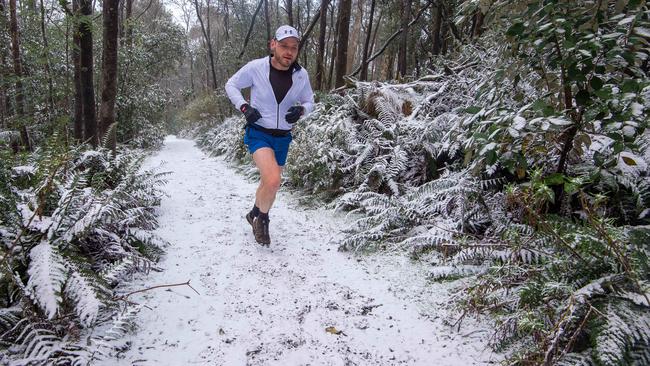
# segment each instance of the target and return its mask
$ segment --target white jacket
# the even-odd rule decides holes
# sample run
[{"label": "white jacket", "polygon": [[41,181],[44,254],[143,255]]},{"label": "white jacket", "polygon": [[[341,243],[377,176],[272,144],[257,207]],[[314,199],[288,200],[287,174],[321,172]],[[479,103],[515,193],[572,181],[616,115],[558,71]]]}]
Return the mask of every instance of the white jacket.
[{"label": "white jacket", "polygon": [[292,85],[283,100],[278,105],[270,80],[270,56],[261,58],[251,61],[238,70],[226,83],[225,88],[227,95],[236,108],[240,109],[243,104],[247,103],[240,90],[251,86],[251,100],[249,104],[260,112],[262,118],[255,123],[259,126],[270,129],[292,130],[292,125],[284,119],[289,108],[297,104],[302,105],[305,109],[305,115],[313,110],[314,98],[307,71],[301,67],[294,69],[292,76]]}]

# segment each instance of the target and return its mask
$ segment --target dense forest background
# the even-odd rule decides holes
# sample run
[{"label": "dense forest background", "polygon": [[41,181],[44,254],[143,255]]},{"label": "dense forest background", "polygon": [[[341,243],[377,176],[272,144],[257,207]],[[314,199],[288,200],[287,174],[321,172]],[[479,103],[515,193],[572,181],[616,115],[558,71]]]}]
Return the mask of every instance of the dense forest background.
[{"label": "dense forest background", "polygon": [[360,215],[339,248],[361,254],[367,251],[398,251],[434,265],[431,281],[458,281],[459,327],[466,316],[488,313],[495,324],[492,346],[507,355],[508,364],[650,365],[650,207],[648,111],[650,107],[650,3],[642,0],[582,1],[546,0],[321,0],[173,0],[35,1],[0,0],[0,260],[0,360],[34,364],[84,364],[112,353],[111,341],[129,329],[129,319],[139,308],[115,290],[135,273],[154,269],[166,243],[155,236],[155,208],[163,193],[164,173],[140,168],[147,152],[160,146],[167,133],[185,133],[207,150],[242,165],[250,161],[241,142],[242,121],[224,95],[223,84],[244,62],[268,54],[268,40],[279,25],[292,24],[303,36],[299,61],[308,70],[319,102],[316,111],[299,123],[286,172],[286,186],[305,195],[305,200]]}]

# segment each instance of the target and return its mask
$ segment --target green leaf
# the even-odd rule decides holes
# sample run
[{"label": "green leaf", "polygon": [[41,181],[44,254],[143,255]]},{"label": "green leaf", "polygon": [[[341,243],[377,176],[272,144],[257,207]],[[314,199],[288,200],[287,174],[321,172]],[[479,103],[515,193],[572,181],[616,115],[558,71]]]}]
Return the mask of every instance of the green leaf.
[{"label": "green leaf", "polygon": [[634,65],[635,63],[635,57],[634,53],[627,51],[625,52],[624,52],[620,55],[629,63],[627,64]]},{"label": "green leaf", "polygon": [[580,186],[576,182],[569,180],[569,181],[564,183],[564,189],[565,193],[569,194],[573,194],[577,192],[578,192]]},{"label": "green leaf", "polygon": [[565,183],[566,179],[564,175],[560,173],[554,173],[544,178],[544,183],[551,186],[555,185],[559,185]]},{"label": "green leaf", "polygon": [[507,30],[506,35],[511,36],[521,36],[525,29],[525,25],[521,22],[519,22],[514,24]]},{"label": "green leaf", "polygon": [[464,111],[467,113],[472,114],[476,114],[482,110],[482,108],[477,106],[469,106],[471,107],[467,107]]},{"label": "green leaf", "polygon": [[486,163],[489,165],[493,165],[497,160],[497,155],[495,150],[491,150],[487,152],[486,157]]},{"label": "green leaf", "polygon": [[625,145],[622,141],[618,141],[613,144],[613,153],[616,154],[620,153],[621,152],[625,149]]},{"label": "green leaf", "polygon": [[611,89],[608,87],[606,88],[602,88],[599,90],[594,91],[593,95],[594,94],[601,99],[605,100],[610,99],[612,95],[611,93]]},{"label": "green leaf", "polygon": [[639,89],[639,85],[635,80],[631,79],[626,79],[623,83],[621,87],[621,91],[624,93],[630,93],[637,92]]},{"label": "green leaf", "polygon": [[600,90],[603,86],[604,85],[603,81],[599,78],[595,76],[590,80],[590,86],[595,90]]},{"label": "green leaf", "polygon": [[575,96],[576,103],[580,106],[585,106],[589,104],[591,98],[590,93],[586,90],[582,90],[578,91]]}]

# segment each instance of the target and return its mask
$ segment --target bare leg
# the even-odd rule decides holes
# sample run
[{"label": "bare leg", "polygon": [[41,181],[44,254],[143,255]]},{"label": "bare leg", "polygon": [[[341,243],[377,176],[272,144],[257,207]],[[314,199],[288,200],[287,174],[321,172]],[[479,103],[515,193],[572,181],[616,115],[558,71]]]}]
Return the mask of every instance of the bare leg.
[{"label": "bare leg", "polygon": [[260,184],[256,192],[256,198],[255,202],[260,211],[267,214],[272,206],[280,186],[281,180],[282,167],[277,164],[274,152],[271,148],[258,148],[253,155],[253,159],[260,172]]}]

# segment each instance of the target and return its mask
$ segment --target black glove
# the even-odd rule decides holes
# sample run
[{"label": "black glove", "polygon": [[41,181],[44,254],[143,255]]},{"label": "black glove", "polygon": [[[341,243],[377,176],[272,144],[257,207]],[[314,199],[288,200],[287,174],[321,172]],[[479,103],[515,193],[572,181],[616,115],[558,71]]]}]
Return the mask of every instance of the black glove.
[{"label": "black glove", "polygon": [[248,123],[249,124],[250,124],[254,123],[262,117],[258,110],[248,104],[243,104],[240,109],[241,111],[244,115]]},{"label": "black glove", "polygon": [[285,117],[286,121],[291,124],[296,123],[303,114],[304,112],[304,107],[300,106],[293,106],[288,109],[286,116],[285,114]]}]

